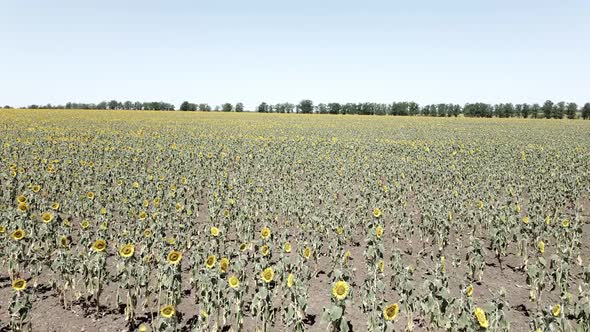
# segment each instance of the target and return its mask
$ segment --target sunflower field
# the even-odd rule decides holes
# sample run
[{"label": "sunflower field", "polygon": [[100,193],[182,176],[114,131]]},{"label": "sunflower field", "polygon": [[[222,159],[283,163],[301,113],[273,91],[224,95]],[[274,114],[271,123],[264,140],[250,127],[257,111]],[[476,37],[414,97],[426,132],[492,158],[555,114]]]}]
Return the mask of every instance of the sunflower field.
[{"label": "sunflower field", "polygon": [[549,120],[209,113],[67,110],[0,110],[0,331],[491,331],[590,331],[590,123],[583,121]]}]

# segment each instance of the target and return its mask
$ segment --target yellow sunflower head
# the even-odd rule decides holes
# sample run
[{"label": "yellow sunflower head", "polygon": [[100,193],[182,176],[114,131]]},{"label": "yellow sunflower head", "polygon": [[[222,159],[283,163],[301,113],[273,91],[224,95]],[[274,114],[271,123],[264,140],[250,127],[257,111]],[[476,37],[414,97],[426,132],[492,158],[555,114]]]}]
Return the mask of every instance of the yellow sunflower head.
[{"label": "yellow sunflower head", "polygon": [[134,254],[134,245],[130,243],[122,246],[119,251],[120,256],[124,258],[128,258],[133,256]]},{"label": "yellow sunflower head", "polygon": [[552,307],[551,311],[553,316],[556,317],[560,316],[561,312],[561,308],[560,304],[556,304]]},{"label": "yellow sunflower head", "polygon": [[228,258],[224,257],[223,259],[222,257],[219,263],[220,272],[225,273],[228,271],[230,262]]},{"label": "yellow sunflower head", "polygon": [[290,273],[287,278],[287,287],[290,288],[293,286],[294,276],[292,273]]},{"label": "yellow sunflower head", "polygon": [[174,306],[170,305],[167,305],[162,308],[161,307],[160,313],[162,317],[166,318],[170,318],[174,316],[175,314],[175,310]]},{"label": "yellow sunflower head", "polygon": [[348,294],[349,292],[349,286],[347,282],[342,280],[335,283],[334,284],[332,290],[332,295],[338,300],[344,300]]},{"label": "yellow sunflower head", "polygon": [[22,213],[24,213],[28,211],[28,205],[25,203],[19,203],[17,207],[17,210]]},{"label": "yellow sunflower head", "polygon": [[384,320],[390,321],[394,320],[399,312],[399,305],[395,303],[393,304],[387,305],[383,310],[383,317],[386,319]]},{"label": "yellow sunflower head", "polygon": [[13,239],[18,241],[24,238],[26,234],[24,230],[20,229],[16,229],[12,234],[12,237]]},{"label": "yellow sunflower head", "polygon": [[54,215],[50,212],[44,212],[41,217],[43,223],[48,223],[52,221],[54,217]]},{"label": "yellow sunflower head", "polygon": [[263,256],[267,256],[269,254],[270,250],[268,245],[263,245],[260,250],[262,255]]},{"label": "yellow sunflower head", "polygon": [[545,250],[545,243],[543,241],[539,241],[538,245],[539,251],[539,253],[543,254]]},{"label": "yellow sunflower head", "polygon": [[382,236],[384,231],[382,226],[380,225],[378,225],[375,230],[375,234],[378,239],[380,239]]},{"label": "yellow sunflower head", "polygon": [[89,221],[87,220],[83,220],[80,224],[81,228],[83,229],[87,229],[90,225]]},{"label": "yellow sunflower head", "polygon": [[12,288],[17,291],[22,291],[26,289],[27,283],[24,279],[19,279],[21,278],[14,280],[12,283]]},{"label": "yellow sunflower head", "polygon": [[373,207],[372,213],[375,218],[377,218],[381,217],[382,213],[380,209],[381,208],[376,207],[374,209]]},{"label": "yellow sunflower head", "polygon": [[290,253],[292,249],[291,243],[289,242],[285,242],[284,247],[285,254],[286,253]]},{"label": "yellow sunflower head", "polygon": [[482,328],[486,329],[489,327],[489,323],[486,317],[485,311],[482,309],[478,307],[476,307],[474,313],[479,324]]},{"label": "yellow sunflower head", "polygon": [[264,227],[263,229],[262,227],[261,233],[261,237],[264,239],[268,239],[270,237],[271,233],[271,232],[270,228],[266,227]]},{"label": "yellow sunflower head", "polygon": [[34,193],[38,193],[41,189],[41,186],[39,185],[33,185],[31,189]]},{"label": "yellow sunflower head", "polygon": [[167,262],[172,265],[176,265],[180,263],[182,259],[182,253],[178,251],[172,250],[167,256]]},{"label": "yellow sunflower head", "polygon": [[209,255],[206,260],[205,264],[208,269],[212,269],[215,265],[217,260],[215,255]]},{"label": "yellow sunflower head", "polygon": [[60,203],[56,202],[55,202],[51,205],[51,209],[55,210],[59,210],[60,206]]},{"label": "yellow sunflower head", "polygon": [[141,220],[145,220],[147,217],[148,216],[146,212],[145,211],[141,211],[138,215],[138,219]]},{"label": "yellow sunflower head", "polygon": [[246,243],[242,243],[240,246],[239,250],[242,252],[246,251],[247,250],[249,245]]},{"label": "yellow sunflower head", "polygon": [[103,252],[106,248],[106,241],[102,239],[98,239],[93,243],[92,248],[97,252]]},{"label": "yellow sunflower head", "polygon": [[239,281],[237,277],[235,276],[230,276],[228,279],[228,283],[230,287],[234,289],[238,289],[239,285]]},{"label": "yellow sunflower head", "polygon": [[17,203],[26,203],[27,201],[27,197],[23,195],[19,195],[17,198]]},{"label": "yellow sunflower head", "polygon": [[304,258],[309,259],[311,257],[312,253],[312,249],[308,246],[306,246],[303,251],[303,254]]},{"label": "yellow sunflower head", "polygon": [[0,225],[0,234],[2,234],[6,232],[6,228],[5,227]]},{"label": "yellow sunflower head", "polygon": [[89,199],[94,199],[95,195],[92,191],[88,191],[90,192],[87,192],[86,197]]},{"label": "yellow sunflower head", "polygon": [[69,241],[67,237],[62,235],[61,237],[60,235],[59,242],[61,247],[66,247],[66,249],[69,245]]},{"label": "yellow sunflower head", "polygon": [[262,272],[261,276],[262,280],[266,283],[269,283],[273,281],[274,275],[274,270],[270,267],[266,267]]},{"label": "yellow sunflower head", "polygon": [[465,293],[468,297],[472,297],[474,289],[473,285],[468,285],[465,291]]},{"label": "yellow sunflower head", "polygon": [[219,228],[218,228],[214,226],[213,225],[210,229],[210,232],[211,236],[215,237],[219,236],[220,232]]}]

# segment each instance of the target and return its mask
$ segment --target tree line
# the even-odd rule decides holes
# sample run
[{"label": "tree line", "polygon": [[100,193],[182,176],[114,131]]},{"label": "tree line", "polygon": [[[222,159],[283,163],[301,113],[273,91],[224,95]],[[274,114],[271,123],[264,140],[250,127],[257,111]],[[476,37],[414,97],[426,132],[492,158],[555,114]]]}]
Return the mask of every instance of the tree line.
[{"label": "tree line", "polygon": [[[506,103],[493,104],[483,103],[468,103],[464,105],[439,103],[435,104],[420,105],[414,102],[373,103],[369,102],[361,103],[320,103],[316,105],[310,99],[305,99],[297,104],[287,103],[270,104],[262,101],[254,110],[255,112],[266,113],[332,114],[383,115],[406,116],[422,116],[455,117],[462,115],[466,117],[494,117],[507,118],[512,117],[558,119],[566,118],[571,119],[579,118],[590,119],[590,103],[586,103],[581,107],[572,102],[567,103],[562,101],[555,103],[550,100],[545,101],[542,105],[536,103],[532,104],[524,103],[520,104]],[[110,100],[97,103],[83,103],[69,102],[64,105],[31,105],[22,108],[35,109],[79,109],[112,110],[142,110],[173,111],[177,108],[173,104],[161,101],[151,102],[139,102]],[[185,100],[177,110],[181,111],[197,111],[208,112],[212,111],[231,112],[242,112],[246,109],[241,102],[235,104],[227,103],[212,107],[206,103],[194,103]],[[7,105],[3,108],[12,108]]]}]

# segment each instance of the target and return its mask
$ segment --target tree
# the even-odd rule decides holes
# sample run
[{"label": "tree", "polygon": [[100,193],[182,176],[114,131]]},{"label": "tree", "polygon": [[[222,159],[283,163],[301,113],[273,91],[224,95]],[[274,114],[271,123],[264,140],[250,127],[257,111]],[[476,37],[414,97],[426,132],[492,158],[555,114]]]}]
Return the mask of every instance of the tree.
[{"label": "tree", "polygon": [[111,100],[108,104],[108,108],[111,110],[115,110],[119,108],[118,105],[119,107],[119,102],[115,100]]},{"label": "tree", "polygon": [[530,110],[532,118],[536,119],[537,117],[538,119],[539,112],[541,108],[539,104],[538,103],[534,103],[531,107],[531,110]]},{"label": "tree", "polygon": [[268,111],[268,104],[266,102],[262,102],[257,108],[257,112],[263,113],[267,113]]},{"label": "tree", "polygon": [[310,114],[312,113],[314,108],[313,106],[313,102],[310,100],[309,100],[305,99],[307,100],[303,100],[299,103],[298,108],[302,114]]},{"label": "tree", "polygon": [[571,102],[567,104],[566,109],[566,114],[568,119],[575,119],[578,108],[577,104],[572,102]]},{"label": "tree", "polygon": [[582,117],[585,121],[586,120],[590,119],[590,103],[585,103],[585,104],[582,109]]},{"label": "tree", "polygon": [[189,111],[190,105],[191,104],[187,101],[184,101],[180,106],[179,110],[182,111]]},{"label": "tree", "polygon": [[525,102],[522,106],[521,111],[521,116],[524,118],[528,118],[529,115],[531,111],[531,107],[527,104]]},{"label": "tree", "polygon": [[543,105],[541,108],[542,113],[543,111],[543,116],[547,119],[551,118],[552,116],[553,107],[553,103],[551,100],[547,100]]},{"label": "tree", "polygon": [[233,109],[233,105],[229,103],[224,103],[222,106],[222,111],[225,112],[231,112]]},{"label": "tree", "polygon": [[565,102],[562,101],[554,105],[553,113],[552,114],[553,118],[558,119],[562,119],[565,112]]},{"label": "tree", "polygon": [[243,103],[239,102],[235,105],[235,112],[242,112],[244,111],[244,107]]},{"label": "tree", "polygon": [[206,103],[202,103],[198,105],[198,110],[200,111],[207,112],[211,111],[211,106]]}]

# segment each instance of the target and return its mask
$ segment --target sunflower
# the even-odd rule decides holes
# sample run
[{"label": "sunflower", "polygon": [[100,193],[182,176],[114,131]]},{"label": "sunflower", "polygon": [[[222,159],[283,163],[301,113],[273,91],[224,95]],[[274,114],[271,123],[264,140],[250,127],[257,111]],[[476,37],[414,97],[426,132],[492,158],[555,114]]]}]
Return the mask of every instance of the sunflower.
[{"label": "sunflower", "polygon": [[146,238],[148,238],[152,236],[152,232],[151,229],[145,229],[143,232],[143,236]]},{"label": "sunflower", "polygon": [[90,192],[87,192],[86,196],[88,199],[92,199],[96,196],[95,195],[93,192],[89,191]]},{"label": "sunflower", "polygon": [[32,185],[32,190],[34,193],[38,193],[41,189],[41,186],[39,185],[34,185],[33,187]]},{"label": "sunflower", "polygon": [[170,318],[174,316],[175,314],[175,310],[173,306],[171,305],[165,305],[160,311],[161,316],[165,318]]},{"label": "sunflower", "polygon": [[106,221],[105,221],[101,223],[99,227],[101,231],[102,230],[107,230],[109,223]]},{"label": "sunflower", "polygon": [[570,222],[568,219],[564,219],[562,222],[562,226],[565,228],[569,227],[570,223]]},{"label": "sunflower", "polygon": [[146,332],[148,331],[148,327],[144,324],[142,324],[138,327],[138,331],[141,332]]},{"label": "sunflower", "polygon": [[384,262],[383,260],[379,260],[378,263],[378,269],[380,273],[383,273],[384,271]]},{"label": "sunflower", "polygon": [[182,253],[178,251],[172,250],[167,256],[167,260],[169,264],[173,265],[177,265],[181,261],[182,257]]},{"label": "sunflower", "polygon": [[19,195],[17,198],[17,203],[26,203],[27,201],[27,197],[23,195]]},{"label": "sunflower", "polygon": [[481,200],[477,202],[477,205],[478,209],[482,209],[484,204],[483,203]]},{"label": "sunflower", "polygon": [[381,217],[382,213],[380,209],[376,207],[374,209],[373,207],[372,213],[375,218],[377,218]]},{"label": "sunflower", "polygon": [[269,254],[270,250],[268,245],[263,245],[261,248],[261,252],[262,256],[267,256]]},{"label": "sunflower", "polygon": [[476,307],[474,313],[479,324],[482,328],[486,329],[489,327],[489,323],[486,317],[484,310],[478,307]]},{"label": "sunflower", "polygon": [[285,242],[284,247],[285,254],[286,253],[290,253],[292,249],[291,243],[289,242]]},{"label": "sunflower", "polygon": [[41,217],[43,223],[48,223],[52,221],[54,217],[52,213],[50,212],[44,212]]},{"label": "sunflower", "polygon": [[522,218],[522,222],[525,224],[528,224],[530,220],[529,216],[525,216]]},{"label": "sunflower", "polygon": [[227,218],[231,215],[230,214],[229,210],[225,209],[223,213],[225,215],[223,216]]},{"label": "sunflower", "polygon": [[27,282],[23,279],[19,279],[21,278],[17,279],[12,282],[12,288],[17,291],[23,291],[26,287],[27,286]]},{"label": "sunflower", "polygon": [[63,247],[68,247],[69,243],[69,241],[67,237],[68,236],[61,236],[59,239],[60,245]]},{"label": "sunflower", "polygon": [[216,263],[217,260],[215,255],[209,255],[206,260],[205,264],[208,269],[210,269],[214,267]]},{"label": "sunflower", "polygon": [[143,206],[147,208],[149,205],[149,200],[145,199],[143,201]]},{"label": "sunflower", "polygon": [[517,203],[515,206],[515,211],[516,213],[520,213],[521,209],[520,205]]},{"label": "sunflower", "polygon": [[561,310],[561,308],[560,304],[556,304],[552,307],[551,311],[553,316],[556,317],[560,316]]},{"label": "sunflower", "polygon": [[180,212],[181,210],[182,212],[183,206],[183,205],[179,203],[176,203],[175,206],[176,211]]},{"label": "sunflower", "polygon": [[0,234],[1,234],[5,233],[6,229],[4,226],[0,226]]},{"label": "sunflower", "polygon": [[19,203],[17,208],[19,212],[22,212],[23,213],[28,211],[28,205],[25,203]]},{"label": "sunflower", "polygon": [[287,278],[287,287],[290,288],[293,286],[294,276],[292,273],[290,273]]},{"label": "sunflower", "polygon": [[348,282],[340,280],[342,281],[338,281],[333,285],[332,292],[333,296],[338,300],[344,300],[348,294],[349,292],[349,287]]},{"label": "sunflower", "polygon": [[120,256],[124,258],[128,258],[134,255],[134,245],[129,243],[130,244],[127,244],[123,245],[119,251]]},{"label": "sunflower", "polygon": [[138,215],[138,219],[141,220],[145,220],[147,217],[147,213],[145,211],[141,211]]},{"label": "sunflower", "polygon": [[261,275],[262,280],[266,283],[271,283],[274,277],[274,272],[272,268],[270,267],[268,267],[264,269]]},{"label": "sunflower", "polygon": [[261,233],[261,237],[264,239],[268,239],[270,237],[271,233],[271,232],[270,228],[266,227],[264,227],[263,229],[262,227]]},{"label": "sunflower", "polygon": [[87,229],[90,225],[89,221],[87,220],[83,220],[80,224],[81,228],[83,229]]},{"label": "sunflower", "polygon": [[229,265],[230,263],[228,258],[224,257],[223,259],[222,257],[219,263],[219,266],[220,270],[222,273],[226,273],[229,268]]},{"label": "sunflower", "polygon": [[136,182],[133,182],[132,186],[134,187],[132,188],[139,188],[139,184],[136,180]]},{"label": "sunflower", "polygon": [[228,283],[231,288],[236,289],[239,287],[239,282],[238,278],[234,276],[230,276],[228,279]]},{"label": "sunflower", "polygon": [[100,214],[105,215],[107,214],[107,209],[104,207],[103,206],[100,210]]},{"label": "sunflower", "polygon": [[473,295],[474,287],[472,285],[468,285],[465,291],[465,294],[469,297],[471,297]]},{"label": "sunflower", "polygon": [[338,235],[342,235],[344,231],[344,228],[342,227],[337,227],[336,232]]},{"label": "sunflower", "polygon": [[395,303],[387,306],[383,309],[383,317],[386,319],[384,320],[390,321],[394,320],[399,312],[399,305]]},{"label": "sunflower", "polygon": [[376,228],[375,233],[376,236],[379,240],[382,236],[384,231],[382,226],[380,225],[379,224]]},{"label": "sunflower", "polygon": [[304,248],[303,252],[303,256],[307,259],[311,258],[312,252],[311,248],[307,246],[307,247]]},{"label": "sunflower", "polygon": [[55,210],[59,210],[60,206],[60,203],[56,202],[55,202],[51,205],[51,209]]},{"label": "sunflower", "polygon": [[220,232],[220,231],[217,227],[213,226],[210,228],[210,232],[211,236],[215,237],[219,236]]},{"label": "sunflower", "polygon": [[538,245],[539,251],[539,253],[543,254],[545,250],[545,243],[543,241],[539,241]]},{"label": "sunflower", "polygon": [[12,238],[17,241],[22,239],[24,238],[26,234],[24,230],[20,229],[16,229],[12,234]]},{"label": "sunflower", "polygon": [[102,239],[99,239],[95,241],[92,246],[93,249],[98,252],[103,252],[106,248],[106,241]]},{"label": "sunflower", "polygon": [[549,215],[546,215],[545,220],[546,225],[549,225],[551,223],[551,219]]}]

